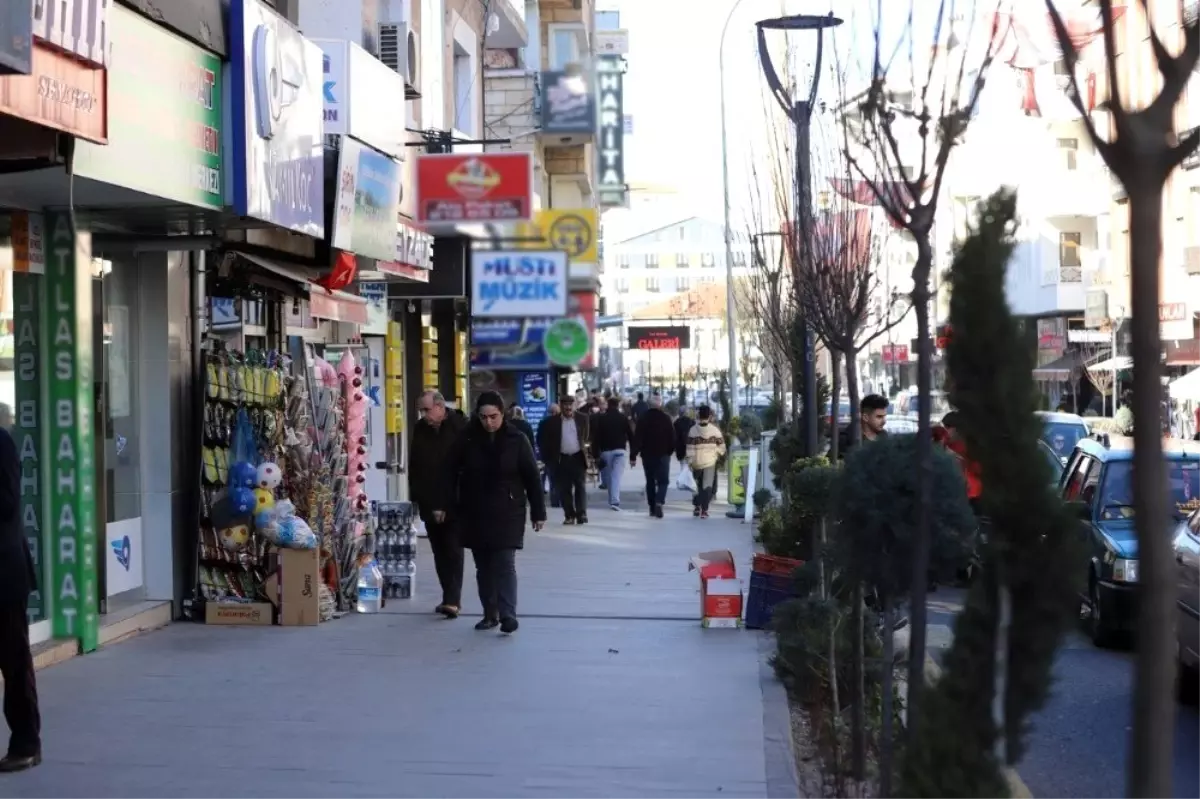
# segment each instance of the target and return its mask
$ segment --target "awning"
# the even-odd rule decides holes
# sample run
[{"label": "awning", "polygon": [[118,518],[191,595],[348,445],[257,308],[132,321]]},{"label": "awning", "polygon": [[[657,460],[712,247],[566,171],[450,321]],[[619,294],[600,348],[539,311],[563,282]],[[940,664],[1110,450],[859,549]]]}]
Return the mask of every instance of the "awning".
[{"label": "awning", "polygon": [[273,275],[295,284],[299,296],[307,292],[310,316],[336,322],[362,325],[368,323],[368,308],[366,299],[341,291],[330,291],[313,283],[321,274],[320,270],[303,265],[287,263],[240,251],[232,251],[236,256]]},{"label": "awning", "polygon": [[1072,379],[1072,375],[1082,366],[1079,354],[1073,350],[1042,366],[1034,368],[1032,373],[1036,380],[1049,381],[1068,381]]},{"label": "awning", "polygon": [[271,274],[284,279],[301,287],[307,287],[313,279],[319,276],[319,271],[313,268],[296,264],[286,263],[240,251],[230,251],[236,256]]},{"label": "awning", "polygon": [[1196,369],[1169,383],[1169,394],[1172,399],[1187,401],[1200,401],[1200,369]]},{"label": "awning", "polygon": [[1088,371],[1110,372],[1115,370],[1118,371],[1124,371],[1132,368],[1133,364],[1132,358],[1128,356],[1115,356],[1087,366]]}]

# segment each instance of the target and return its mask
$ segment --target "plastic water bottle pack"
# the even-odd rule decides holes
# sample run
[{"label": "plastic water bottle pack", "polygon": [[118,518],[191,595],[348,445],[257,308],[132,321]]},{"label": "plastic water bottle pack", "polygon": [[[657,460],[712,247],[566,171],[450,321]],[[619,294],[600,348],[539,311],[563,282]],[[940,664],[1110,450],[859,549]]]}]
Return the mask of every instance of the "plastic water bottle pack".
[{"label": "plastic water bottle pack", "polygon": [[383,590],[385,598],[411,598],[414,590],[416,567],[416,532],[414,526],[415,508],[410,502],[372,502],[372,511],[375,516],[375,551],[384,582]]}]

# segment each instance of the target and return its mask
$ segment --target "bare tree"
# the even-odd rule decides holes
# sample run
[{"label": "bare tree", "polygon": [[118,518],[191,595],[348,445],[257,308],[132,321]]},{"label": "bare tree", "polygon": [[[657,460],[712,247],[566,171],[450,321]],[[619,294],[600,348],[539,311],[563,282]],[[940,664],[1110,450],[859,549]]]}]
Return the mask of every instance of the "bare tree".
[{"label": "bare tree", "polygon": [[[919,722],[923,691],[931,512],[932,454],[930,406],[933,349],[930,328],[930,279],[935,259],[932,234],[937,205],[953,148],[959,143],[978,104],[996,49],[996,14],[984,8],[988,3],[948,0],[908,0],[906,47],[886,47],[882,33],[883,1],[875,0],[873,14],[874,50],[867,90],[845,105],[843,146],[846,160],[861,181],[838,190],[879,205],[896,226],[908,232],[917,247],[911,298],[917,321],[918,393],[918,492],[915,551],[912,565],[911,630],[908,670],[908,729],[910,737]],[[914,31],[917,8],[933,11],[933,36],[922,43]],[[888,77],[902,51],[907,54],[907,70],[890,83]],[[904,126],[915,128],[917,140],[911,152],[902,132]],[[981,43],[977,20],[989,21]]]},{"label": "bare tree", "polygon": [[[1088,112],[1076,75],[1081,53],[1053,0],[1045,0],[1069,76],[1068,94],[1081,116],[1096,150],[1125,188],[1129,205],[1130,303],[1132,336],[1134,441],[1133,495],[1139,543],[1139,616],[1128,790],[1130,796],[1171,796],[1174,719],[1173,584],[1170,539],[1161,533],[1171,525],[1165,468],[1162,456],[1161,347],[1158,312],[1162,250],[1163,194],[1169,175],[1200,145],[1200,131],[1176,136],[1174,112],[1200,59],[1200,24],[1193,6],[1185,11],[1185,2],[1178,3],[1179,29],[1167,41],[1152,21],[1149,0],[1138,0],[1145,19],[1149,45],[1161,79],[1156,98],[1140,109],[1122,99],[1116,56],[1116,20],[1113,0],[1097,0],[1101,14],[1105,66],[1107,75],[1109,125],[1102,131]],[[1136,49],[1141,42],[1127,41],[1124,47]]]}]

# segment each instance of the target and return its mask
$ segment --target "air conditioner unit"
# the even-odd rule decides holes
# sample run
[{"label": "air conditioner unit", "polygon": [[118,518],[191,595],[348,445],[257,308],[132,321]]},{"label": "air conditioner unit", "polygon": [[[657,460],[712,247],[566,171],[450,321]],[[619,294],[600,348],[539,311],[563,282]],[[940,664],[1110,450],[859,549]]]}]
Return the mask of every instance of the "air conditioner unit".
[{"label": "air conditioner unit", "polygon": [[420,87],[419,66],[420,62],[418,36],[406,22],[387,22],[378,24],[378,51],[377,56],[381,62],[403,76],[405,83],[405,100],[421,98]]}]

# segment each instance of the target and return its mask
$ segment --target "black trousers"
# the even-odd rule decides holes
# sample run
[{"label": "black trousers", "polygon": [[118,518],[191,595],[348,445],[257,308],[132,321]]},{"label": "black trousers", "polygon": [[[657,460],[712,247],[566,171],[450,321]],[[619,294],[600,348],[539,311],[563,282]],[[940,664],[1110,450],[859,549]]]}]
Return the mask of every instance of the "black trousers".
[{"label": "black trousers", "polygon": [[576,519],[587,516],[586,477],[587,466],[584,454],[580,452],[572,455],[560,455],[558,464],[557,485],[564,514],[567,519]]},{"label": "black trousers", "polygon": [[3,711],[11,733],[7,754],[16,757],[27,757],[40,752],[40,718],[33,661],[30,648],[26,601],[16,605],[0,605],[0,670],[4,683]]},{"label": "black trousers", "polygon": [[516,614],[518,584],[515,563],[516,550],[509,548],[504,549],[479,548],[471,550],[476,566],[476,574],[479,594],[485,617],[494,619],[515,618]]},{"label": "black trousers", "polygon": [[643,456],[642,460],[646,483],[646,490],[647,502],[652,507],[664,505],[669,484],[670,464],[670,455],[660,456]]},{"label": "black trousers", "polygon": [[458,528],[454,520],[438,523],[430,521],[425,524],[434,560],[435,569],[442,591],[442,604],[459,607],[461,603],[465,557]]}]

